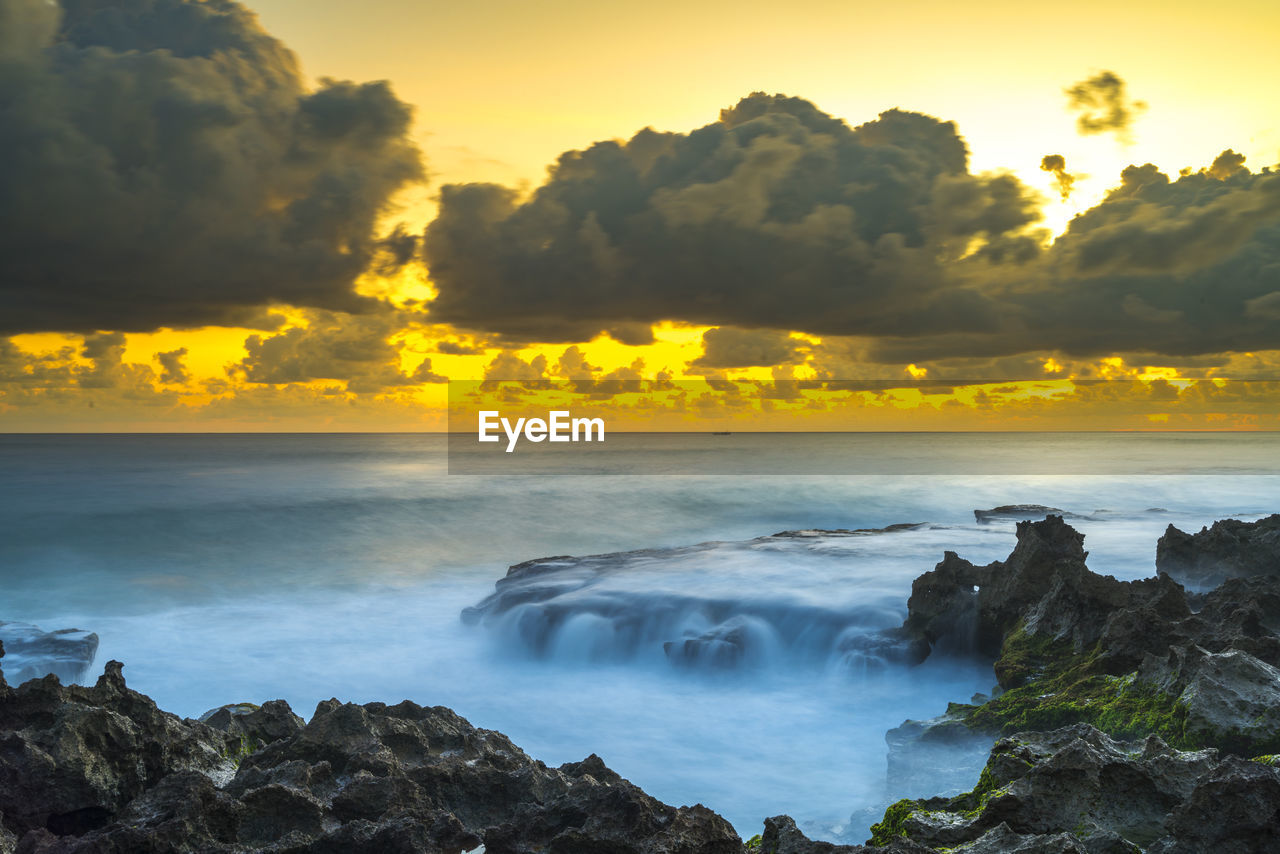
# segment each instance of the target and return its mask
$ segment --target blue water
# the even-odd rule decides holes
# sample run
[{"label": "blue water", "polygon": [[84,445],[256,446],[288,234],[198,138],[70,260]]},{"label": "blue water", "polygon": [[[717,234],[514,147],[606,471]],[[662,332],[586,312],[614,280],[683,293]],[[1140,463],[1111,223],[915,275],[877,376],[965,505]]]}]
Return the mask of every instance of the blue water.
[{"label": "blue water", "polygon": [[[821,641],[801,645],[776,627],[818,606],[874,628],[900,620],[912,579],[951,549],[978,563],[1005,557],[1013,543],[1013,522],[977,525],[973,509],[1034,502],[1078,512],[1093,569],[1129,579],[1152,574],[1155,542],[1168,523],[1192,530],[1222,517],[1257,518],[1280,505],[1280,437],[1209,434],[1045,436],[1043,452],[1089,459],[1088,474],[1056,475],[1047,463],[993,476],[971,461],[975,437],[939,436],[913,447],[909,471],[943,470],[948,474],[904,474],[885,463],[873,475],[448,476],[444,437],[436,435],[0,436],[0,619],[94,630],[103,638],[98,661],[122,659],[130,684],[170,710],[189,717],[226,702],[284,698],[305,717],[322,698],[450,705],[478,726],[502,730],[534,756],[554,765],[597,752],[616,770],[668,803],[706,803],[750,836],[765,816],[788,812],[817,837],[861,841],[866,831],[865,811],[910,792],[885,779],[883,731],[908,717],[929,717],[993,684],[989,667],[936,660],[918,668],[852,668]],[[652,631],[625,636],[590,612],[538,650],[511,624],[463,625],[458,613],[486,596],[511,563],[548,555],[582,555],[648,549],[594,594]],[[652,640],[692,626],[701,601],[752,613],[758,631],[779,639],[773,652],[732,670],[672,667]],[[877,455],[875,441],[825,436],[753,445],[774,471],[813,471],[813,459],[830,460],[830,471],[862,471],[851,456]],[[651,447],[632,439],[631,465],[671,460],[672,445],[710,471],[742,447],[668,435]],[[871,537],[749,542],[786,529],[875,528],[902,522],[930,523],[913,531]],[[1015,441],[1026,454],[1028,437],[978,436],[987,450]]]}]

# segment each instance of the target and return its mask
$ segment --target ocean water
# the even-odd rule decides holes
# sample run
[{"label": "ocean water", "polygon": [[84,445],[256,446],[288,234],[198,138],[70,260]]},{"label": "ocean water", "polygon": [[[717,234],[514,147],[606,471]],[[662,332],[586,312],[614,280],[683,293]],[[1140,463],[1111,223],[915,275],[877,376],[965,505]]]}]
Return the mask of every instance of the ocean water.
[{"label": "ocean water", "polygon": [[[1155,543],[1167,524],[1195,530],[1221,517],[1252,519],[1280,509],[1280,437],[1269,434],[942,435],[913,439],[827,436],[631,438],[627,447],[629,471],[661,468],[667,475],[449,475],[445,436],[433,435],[0,436],[0,619],[93,630],[102,637],[98,660],[121,659],[129,683],[171,711],[191,717],[222,703],[284,698],[305,718],[320,699],[449,705],[479,726],[504,731],[533,756],[554,765],[597,753],[613,768],[665,802],[707,804],[752,836],[765,816],[788,812],[817,838],[862,841],[873,812],[898,796],[932,794],[886,778],[884,731],[908,718],[930,717],[994,683],[989,664],[939,656],[915,668],[849,654],[850,639],[901,622],[912,579],[953,550],[978,563],[1005,557],[1015,541],[1013,521],[977,524],[972,510],[1016,503],[1045,504],[1078,514],[1093,570],[1131,579],[1153,574]],[[531,606],[468,624],[459,615],[489,595],[509,565],[536,557],[620,553],[604,572],[560,596],[559,618]],[[734,662],[672,663],[662,645],[728,624],[749,632],[752,654]],[[913,530],[862,536],[768,537],[784,530],[880,528],[897,523],[925,523]],[[736,458],[777,474],[679,474],[683,471],[733,471]],[[1024,464],[991,466],[1002,446],[1017,450]]]}]

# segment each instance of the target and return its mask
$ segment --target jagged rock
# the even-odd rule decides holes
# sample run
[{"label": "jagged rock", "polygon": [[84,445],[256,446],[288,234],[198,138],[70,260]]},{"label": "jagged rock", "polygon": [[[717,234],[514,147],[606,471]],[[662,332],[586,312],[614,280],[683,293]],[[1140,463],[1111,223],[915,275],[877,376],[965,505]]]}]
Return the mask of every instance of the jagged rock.
[{"label": "jagged rock", "polygon": [[305,721],[294,713],[285,701],[275,700],[259,706],[249,703],[228,704],[211,710],[200,716],[199,721],[238,740],[237,753],[246,755],[276,741],[297,735],[305,727]]},{"label": "jagged rock", "polygon": [[528,854],[535,851],[614,852],[621,854],[739,854],[743,843],[725,820],[701,805],[677,808],[661,803],[609,770],[597,756],[553,770],[531,759],[500,733],[477,729],[445,707],[322,702],[304,725],[282,701],[221,707],[206,715],[207,723],[177,719],[125,685],[119,663],[112,661],[94,689],[60,685],[54,677],[28,682],[16,690],[0,685],[0,814],[23,854],[148,854],[164,852],[314,854],[440,854],[484,847],[491,854]]},{"label": "jagged rock", "polygon": [[10,684],[17,685],[52,673],[64,682],[78,682],[85,677],[93,663],[99,644],[98,634],[78,629],[65,629],[47,632],[29,623],[0,621],[0,642],[5,652],[2,665],[5,677]]},{"label": "jagged rock", "polygon": [[791,816],[781,815],[765,819],[764,828],[757,851],[761,854],[938,854],[934,850],[906,838],[894,839],[884,846],[840,845],[827,842],[810,840],[799,830]]},{"label": "jagged rock", "polygon": [[[997,742],[977,788],[961,797],[898,802],[886,812],[885,820],[872,828],[874,845],[901,835],[930,847],[959,851],[1035,851],[1132,852],[1161,842],[1151,851],[1229,850],[1217,847],[1187,848],[1200,838],[1260,838],[1264,830],[1277,828],[1276,808],[1280,805],[1280,770],[1230,757],[1223,761],[1214,749],[1180,753],[1153,736],[1142,741],[1118,742],[1086,724],[1078,724],[1046,733],[1021,733]],[[1210,819],[1211,830],[1194,827],[1197,810],[1203,811],[1215,788],[1244,790],[1251,784],[1257,796],[1239,798],[1230,810],[1259,810],[1238,823],[1231,815]]]},{"label": "jagged rock", "polygon": [[1280,839],[1280,775],[1274,767],[1233,757],[1229,757],[1201,779],[1192,794],[1175,809],[1167,822],[1168,835],[1151,846],[1147,854],[1197,854],[1208,851],[1223,854],[1245,854],[1275,850]]},{"label": "jagged rock", "polygon": [[1280,514],[1274,514],[1255,522],[1245,522],[1233,519],[1219,520],[1195,534],[1188,534],[1170,524],[1157,544],[1156,565],[1158,572],[1171,577],[1187,587],[1199,590],[1209,590],[1232,578],[1245,578],[1258,575],[1280,576]]},{"label": "jagged rock", "polygon": [[1225,750],[1250,755],[1270,752],[1280,744],[1280,670],[1243,651],[1233,649],[1222,653],[1211,653],[1197,646],[1172,647],[1165,657],[1148,655],[1135,678],[1178,700],[1185,738],[1192,743],[1213,744]]},{"label": "jagged rock", "polygon": [[29,681],[17,688],[0,688],[0,810],[8,827],[20,835],[41,828],[60,835],[83,833],[108,824],[132,801],[173,773],[194,770],[214,779],[225,779],[232,770],[223,734],[202,725],[186,723],[158,709],[148,698],[126,688],[119,662],[110,662],[94,687],[62,686],[55,675]]},{"label": "jagged rock", "polygon": [[809,840],[798,828],[791,816],[781,815],[765,819],[759,849],[760,854],[862,854],[868,850],[861,846],[836,845],[831,843]]},{"label": "jagged rock", "polygon": [[913,583],[904,629],[926,641],[932,647],[941,644],[954,651],[973,651],[991,658],[999,657],[1005,637],[1019,625],[1031,633],[1069,640],[1078,651],[1098,640],[1112,611],[1142,602],[1158,612],[1180,617],[1191,614],[1179,587],[1167,579],[1124,582],[1088,571],[1082,535],[1066,523],[1061,516],[1051,515],[1038,522],[1018,522],[1016,546],[1007,559],[978,567],[949,550],[935,569],[918,577]]}]

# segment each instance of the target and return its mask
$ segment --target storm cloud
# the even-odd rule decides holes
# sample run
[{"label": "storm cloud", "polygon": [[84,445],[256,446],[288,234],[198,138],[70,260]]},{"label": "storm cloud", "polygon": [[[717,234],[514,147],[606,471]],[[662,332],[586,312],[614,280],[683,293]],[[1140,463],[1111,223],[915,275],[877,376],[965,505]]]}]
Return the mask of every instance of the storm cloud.
[{"label": "storm cloud", "polygon": [[1040,244],[1026,230],[1039,216],[1033,195],[1010,175],[972,175],[967,170],[967,150],[952,124],[896,109],[854,129],[800,99],[756,93],[721,113],[720,120],[687,134],[643,130],[626,142],[603,142],[561,155],[548,180],[527,199],[494,184],[446,185],[441,192],[439,217],[425,230],[424,254],[439,296],[429,305],[433,320],[525,340],[584,341],[603,331],[617,337],[660,320],[844,334],[925,332],[986,315],[982,294],[955,285],[948,265],[1024,264],[1037,256]]},{"label": "storm cloud", "polygon": [[[606,142],[562,155],[545,183],[526,198],[490,183],[444,187],[440,215],[424,235],[425,256],[440,295],[429,305],[433,320],[530,341],[586,341],[610,327],[670,320],[715,326],[695,367],[798,364],[787,331],[858,340],[862,364],[901,365],[951,359],[989,360],[1046,351],[1079,360],[1129,352],[1176,356],[1274,349],[1280,340],[1280,175],[1268,168],[1252,173],[1231,149],[1203,169],[1172,179],[1153,164],[1130,165],[1100,203],[1079,215],[1050,247],[1032,228],[1039,214],[1034,196],[1012,176],[968,173],[966,147],[950,123],[896,110],[853,129],[800,99],[755,94],[723,113],[719,121],[685,135],[644,130],[627,142]],[[1050,155],[1042,164],[1057,176],[1067,176],[1065,158]]]},{"label": "storm cloud", "polygon": [[399,263],[413,253],[413,240],[400,232],[380,241],[374,225],[394,192],[423,175],[419,153],[407,137],[411,113],[384,82],[323,81],[315,91],[306,87],[293,54],[260,28],[253,14],[232,0],[8,0],[0,0],[0,218],[0,333],[43,331],[144,330],[219,324],[251,324],[273,302],[360,312],[369,303],[352,290],[361,272]]}]

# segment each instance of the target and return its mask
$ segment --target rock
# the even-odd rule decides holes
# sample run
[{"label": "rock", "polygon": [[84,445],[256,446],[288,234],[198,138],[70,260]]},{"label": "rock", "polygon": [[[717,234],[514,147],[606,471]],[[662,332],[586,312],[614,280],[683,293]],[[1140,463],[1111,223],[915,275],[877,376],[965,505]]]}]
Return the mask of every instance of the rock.
[{"label": "rock", "polygon": [[748,620],[741,616],[736,616],[702,634],[679,641],[668,641],[663,643],[663,650],[669,661],[686,666],[707,666],[715,668],[731,668],[740,665],[750,652],[754,653],[751,628]]},{"label": "rock", "polygon": [[1034,504],[1016,504],[1014,505],[1005,505],[985,510],[975,509],[973,512],[976,523],[985,524],[997,521],[1021,521],[1042,518],[1047,515],[1056,515],[1062,517],[1069,517],[1073,515],[1057,508]]},{"label": "rock", "polygon": [[791,816],[781,815],[765,819],[759,849],[760,854],[861,854],[867,850],[862,846],[837,845],[830,843],[810,840],[800,831]]},{"label": "rock", "polygon": [[1157,544],[1156,566],[1159,573],[1170,577],[1189,588],[1197,590],[1211,590],[1229,579],[1263,575],[1280,578],[1280,514],[1275,514],[1254,522],[1245,522],[1233,519],[1219,520],[1195,534],[1188,534],[1170,524]]},{"label": "rock", "polygon": [[1230,757],[1200,779],[1191,796],[1178,805],[1166,823],[1168,834],[1148,848],[1149,854],[1197,854],[1208,851],[1230,854],[1248,854],[1275,849],[1280,838],[1280,775],[1274,767]]},{"label": "rock", "polygon": [[862,536],[868,536],[914,530],[922,527],[927,523],[897,523],[881,528],[835,529],[804,529],[783,531],[770,535],[775,538],[812,538]]},{"label": "rock", "polygon": [[953,704],[943,718],[890,733],[890,760],[907,779],[938,774],[940,794],[955,785],[923,749],[922,734],[963,729],[993,735],[1054,728],[1085,722],[1117,738],[1130,739],[1155,733],[1179,749],[1210,747],[1244,756],[1280,751],[1280,578],[1229,579],[1209,593],[1193,597],[1200,610],[1193,614],[1185,590],[1167,574],[1126,583],[1088,570],[1082,537],[1056,515],[1042,521],[1019,523],[1017,544],[1008,559],[979,567],[952,554],[914,582],[904,631],[916,634],[936,650],[965,651],[995,658],[994,668],[1001,694],[983,703]]},{"label": "rock", "polygon": [[252,851],[298,854],[459,853],[483,845],[490,854],[609,851],[621,854],[739,854],[743,843],[725,820],[701,805],[676,808],[657,801],[607,768],[596,755],[554,770],[528,757],[501,733],[477,729],[445,707],[323,702],[305,724],[282,701],[224,706],[206,713],[204,722],[177,719],[125,685],[120,664],[112,661],[95,687],[62,686],[55,677],[31,681],[16,690],[0,687],[0,814],[23,854],[154,854],[179,851],[230,854]]},{"label": "rock", "polygon": [[939,854],[934,850],[906,838],[894,839],[884,846],[840,845],[827,842],[810,840],[799,830],[791,816],[781,815],[765,819],[763,835],[758,838],[758,848],[748,844],[748,852],[763,854]]},{"label": "rock", "polygon": [[1088,571],[1082,535],[1066,524],[1061,516],[1050,515],[1040,522],[1018,522],[1016,546],[1007,559],[979,567],[949,551],[935,568],[914,580],[904,629],[928,643],[955,652],[973,652],[993,659],[999,656],[1005,637],[1019,624],[1031,631],[1069,640],[1078,650],[1096,641],[1111,611],[1140,599],[1151,600],[1154,606],[1188,616],[1189,610],[1175,585],[1168,582],[1124,582]]},{"label": "rock", "polygon": [[1136,673],[1138,679],[1177,699],[1184,736],[1189,742],[1215,745],[1224,750],[1247,755],[1269,753],[1280,744],[1280,670],[1243,651],[1233,649],[1222,653],[1211,653],[1198,646],[1172,647],[1164,657],[1149,655]]},{"label": "rock", "polygon": [[65,629],[48,632],[28,623],[0,621],[0,643],[5,653],[2,664],[5,680],[15,685],[53,673],[63,682],[78,682],[85,677],[93,663],[100,641],[96,634],[78,629]]},{"label": "rock", "polygon": [[199,721],[238,740],[235,752],[240,755],[247,755],[276,741],[297,735],[305,727],[305,721],[294,713],[285,701],[275,700],[260,706],[249,703],[242,703],[225,705],[209,711],[200,716]]},{"label": "rock", "polygon": [[[1197,847],[1201,840],[1275,839],[1276,809],[1280,804],[1280,769],[1231,757],[1222,760],[1214,749],[1187,753],[1175,750],[1156,737],[1130,742],[1116,741],[1088,725],[1079,724],[1045,733],[1023,733],[998,741],[975,790],[958,797],[899,802],[887,811],[884,821],[874,826],[871,844],[882,844],[901,836],[931,847],[957,851],[1078,851],[1087,852],[1176,851],[1232,850],[1212,845]],[[1222,816],[1203,815],[1214,792],[1226,794]],[[1239,847],[1240,851],[1265,849]]]},{"label": "rock", "polygon": [[58,835],[81,834],[110,823],[130,802],[171,774],[193,770],[213,779],[226,779],[232,768],[223,734],[199,724],[188,724],[158,709],[148,698],[126,689],[119,662],[110,662],[94,687],[62,686],[55,675],[29,681],[17,689],[0,689],[0,810],[8,827],[21,834],[42,828]]}]

